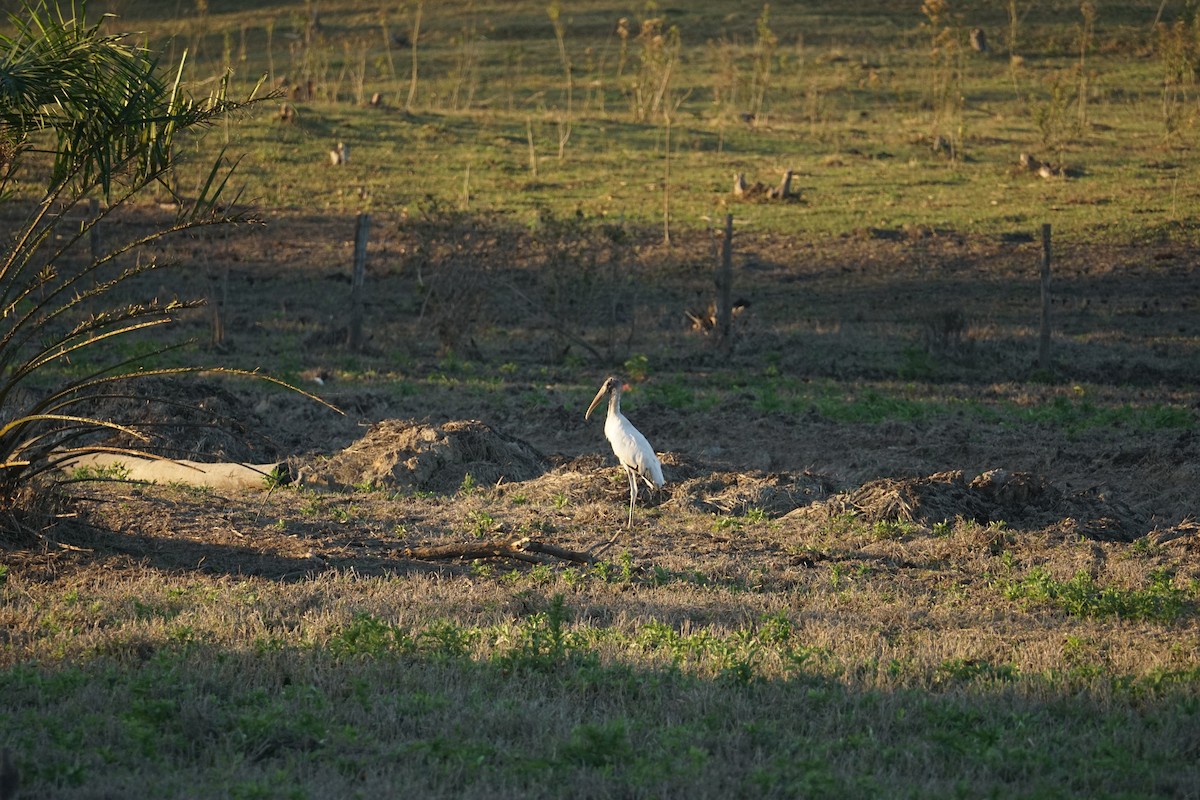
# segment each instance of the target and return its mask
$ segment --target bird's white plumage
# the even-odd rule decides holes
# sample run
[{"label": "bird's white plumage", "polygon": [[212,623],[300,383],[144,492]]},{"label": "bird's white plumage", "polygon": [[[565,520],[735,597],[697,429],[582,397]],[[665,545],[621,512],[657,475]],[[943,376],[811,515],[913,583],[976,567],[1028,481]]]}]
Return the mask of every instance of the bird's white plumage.
[{"label": "bird's white plumage", "polygon": [[619,410],[614,411],[611,405],[618,397],[614,393],[605,425],[605,435],[622,465],[633,468],[637,475],[655,488],[661,488],[664,483],[660,462],[646,438],[628,420]]},{"label": "bird's white plumage", "polygon": [[619,461],[626,471],[630,485],[630,501],[629,524],[632,527],[632,518],[637,496],[637,479],[640,478],[653,488],[660,488],[665,484],[660,461],[645,436],[638,431],[620,411],[621,383],[614,377],[609,377],[604,383],[588,408],[584,418],[588,418],[605,395],[609,394],[609,404],[605,427],[605,435]]}]

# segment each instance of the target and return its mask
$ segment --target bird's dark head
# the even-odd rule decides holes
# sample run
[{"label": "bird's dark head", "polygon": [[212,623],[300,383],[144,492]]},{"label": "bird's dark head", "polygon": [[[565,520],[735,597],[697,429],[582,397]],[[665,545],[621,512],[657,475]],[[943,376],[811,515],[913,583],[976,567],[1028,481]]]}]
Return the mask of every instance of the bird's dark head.
[{"label": "bird's dark head", "polygon": [[591,414],[600,403],[606,395],[615,391],[620,393],[622,386],[621,380],[614,376],[609,376],[602,385],[585,413],[585,419],[589,419]]}]

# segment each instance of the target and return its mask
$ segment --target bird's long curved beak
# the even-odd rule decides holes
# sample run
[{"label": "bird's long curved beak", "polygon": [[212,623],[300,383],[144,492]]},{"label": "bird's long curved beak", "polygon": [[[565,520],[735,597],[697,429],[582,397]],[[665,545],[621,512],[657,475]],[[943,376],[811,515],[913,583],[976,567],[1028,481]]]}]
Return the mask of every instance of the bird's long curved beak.
[{"label": "bird's long curved beak", "polygon": [[609,390],[608,384],[607,383],[601,387],[589,406],[585,415],[585,420],[590,418],[590,415],[601,402]]}]

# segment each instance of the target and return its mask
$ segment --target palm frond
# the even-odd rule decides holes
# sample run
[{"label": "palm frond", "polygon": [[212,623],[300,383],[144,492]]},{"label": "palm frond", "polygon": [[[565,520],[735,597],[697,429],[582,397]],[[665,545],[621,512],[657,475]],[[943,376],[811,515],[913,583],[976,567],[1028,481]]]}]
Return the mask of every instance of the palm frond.
[{"label": "palm frond", "polygon": [[[258,100],[261,81],[247,101],[228,100],[224,81],[203,98],[188,96],[184,76],[187,53],[166,79],[155,54],[128,43],[129,36],[102,33],[107,16],[89,22],[82,4],[26,0],[0,40],[0,203],[21,160],[41,147],[52,156],[42,193],[0,254],[0,505],[9,504],[30,481],[84,452],[122,452],[153,457],[137,449],[123,450],[101,439],[118,434],[146,444],[152,423],[108,419],[101,409],[106,398],[133,397],[118,387],[142,378],[167,378],[204,372],[254,378],[281,385],[336,410],[312,394],[255,371],[206,367],[147,368],[156,358],[187,343],[159,343],[133,356],[113,346],[173,322],[179,313],[203,304],[199,299],[116,303],[117,290],[150,271],[176,266],[173,261],[139,257],[159,240],[204,226],[258,221],[250,214],[232,211],[241,196],[229,186],[240,161],[221,153],[208,171],[194,200],[180,204],[176,221],[81,261],[72,256],[90,229],[153,185],[169,186],[177,162],[176,139],[185,132],[202,128]],[[104,205],[83,224],[69,222],[66,213],[99,194]],[[130,267],[123,260],[136,252],[138,257]]]}]

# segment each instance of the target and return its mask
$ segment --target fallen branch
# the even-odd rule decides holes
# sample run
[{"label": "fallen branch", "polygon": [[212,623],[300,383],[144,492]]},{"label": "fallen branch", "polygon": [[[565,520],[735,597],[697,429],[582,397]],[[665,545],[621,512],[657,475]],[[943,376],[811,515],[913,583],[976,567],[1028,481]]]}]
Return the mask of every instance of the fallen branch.
[{"label": "fallen branch", "polygon": [[563,560],[579,563],[593,563],[597,560],[589,553],[574,551],[534,540],[529,540],[524,543],[524,549],[533,553],[539,553]]},{"label": "fallen branch", "polygon": [[540,554],[558,559],[577,563],[590,564],[595,563],[594,557],[587,553],[574,551],[524,537],[516,540],[496,540],[421,547],[410,547],[403,550],[404,557],[419,560],[502,558],[510,558],[540,564],[543,560],[536,557]]},{"label": "fallen branch", "polygon": [[736,173],[732,190],[733,196],[738,199],[759,201],[764,200],[775,200],[789,202],[799,200],[800,196],[792,191],[791,184],[795,173],[789,169],[784,172],[778,187],[769,187],[762,183],[757,181],[752,184],[747,183],[744,173]]}]

